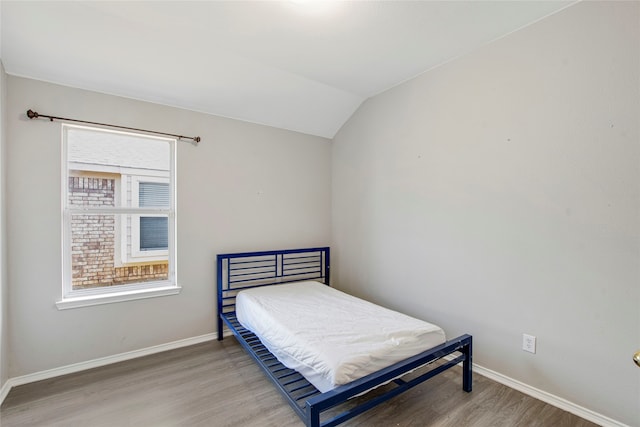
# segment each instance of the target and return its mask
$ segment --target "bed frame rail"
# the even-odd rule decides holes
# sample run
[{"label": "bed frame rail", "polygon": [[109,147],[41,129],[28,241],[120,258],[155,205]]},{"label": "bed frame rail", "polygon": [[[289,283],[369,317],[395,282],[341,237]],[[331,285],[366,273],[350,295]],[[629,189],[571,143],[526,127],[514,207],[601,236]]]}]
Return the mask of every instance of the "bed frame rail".
[{"label": "bed frame rail", "polygon": [[[336,426],[388,400],[461,363],[463,364],[462,387],[465,392],[472,392],[472,336],[465,334],[424,352],[399,362],[384,369],[352,382],[316,396],[311,397],[307,400],[306,419],[307,426],[312,427],[320,426],[325,427]],[[360,404],[338,414],[329,419],[321,421],[320,417],[323,412],[342,403],[355,396],[390,381],[395,387]],[[408,381],[403,380],[400,376],[437,360],[445,360],[445,362],[432,367],[425,372]],[[446,355],[451,357],[445,359]]]}]

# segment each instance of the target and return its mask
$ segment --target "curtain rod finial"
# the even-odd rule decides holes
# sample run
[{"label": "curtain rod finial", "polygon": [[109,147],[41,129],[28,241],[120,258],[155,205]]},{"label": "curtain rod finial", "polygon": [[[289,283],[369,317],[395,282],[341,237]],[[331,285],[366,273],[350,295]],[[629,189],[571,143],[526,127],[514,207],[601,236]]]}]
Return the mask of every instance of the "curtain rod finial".
[{"label": "curtain rod finial", "polygon": [[201,140],[202,139],[198,136],[197,135],[194,139],[195,143],[198,144]]},{"label": "curtain rod finial", "polygon": [[27,114],[28,118],[32,119],[40,117],[38,113],[33,111],[34,110],[29,109],[26,114]]}]

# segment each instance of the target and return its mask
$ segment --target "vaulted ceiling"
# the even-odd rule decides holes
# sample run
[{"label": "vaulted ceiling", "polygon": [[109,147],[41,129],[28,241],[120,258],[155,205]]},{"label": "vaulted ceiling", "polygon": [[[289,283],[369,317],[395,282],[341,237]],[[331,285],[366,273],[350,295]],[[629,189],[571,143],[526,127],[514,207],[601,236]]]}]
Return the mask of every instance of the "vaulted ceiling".
[{"label": "vaulted ceiling", "polygon": [[346,2],[324,1],[15,1],[3,0],[0,4],[1,22],[1,59],[8,74],[26,77],[248,121],[325,137],[332,138],[364,100],[570,5],[573,1],[362,1]]}]

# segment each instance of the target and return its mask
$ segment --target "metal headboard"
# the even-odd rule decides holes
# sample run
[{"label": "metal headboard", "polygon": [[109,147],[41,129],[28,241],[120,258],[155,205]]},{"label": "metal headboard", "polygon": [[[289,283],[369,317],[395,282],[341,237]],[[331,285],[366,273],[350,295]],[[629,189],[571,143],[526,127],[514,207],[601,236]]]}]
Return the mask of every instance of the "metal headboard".
[{"label": "metal headboard", "polygon": [[329,285],[330,273],[330,247],[325,247],[312,248],[221,254],[217,255],[217,279],[218,313],[221,314],[235,311],[235,297],[240,290],[251,288],[307,280],[317,280]]}]

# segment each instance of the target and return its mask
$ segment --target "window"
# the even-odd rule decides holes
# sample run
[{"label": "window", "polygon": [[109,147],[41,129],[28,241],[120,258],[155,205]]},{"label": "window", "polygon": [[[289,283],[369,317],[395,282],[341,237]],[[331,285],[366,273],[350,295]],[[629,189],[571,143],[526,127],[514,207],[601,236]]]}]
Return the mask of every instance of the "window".
[{"label": "window", "polygon": [[58,304],[59,309],[174,293],[179,291],[176,281],[175,248],[176,221],[175,208],[175,140],[71,125],[63,125],[63,234],[64,238],[62,299]]},{"label": "window", "polygon": [[[139,217],[139,239],[137,248],[140,252],[161,251],[165,252],[168,248],[168,217],[146,216]],[[169,183],[139,182],[139,207],[152,207],[156,206],[163,207],[169,207]]]},{"label": "window", "polygon": [[[166,260],[168,252],[168,217],[161,215],[132,215],[129,228],[123,228],[121,237],[123,242],[128,242],[129,246],[122,251],[125,256],[121,261],[126,264],[148,261]],[[130,176],[131,188],[131,194],[124,202],[140,208],[168,208],[170,204],[169,183],[167,178],[136,175]]]}]

